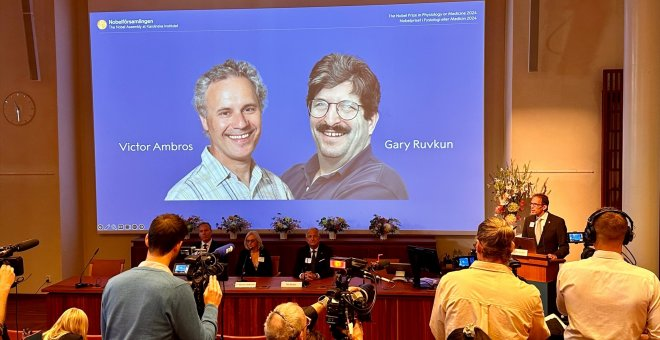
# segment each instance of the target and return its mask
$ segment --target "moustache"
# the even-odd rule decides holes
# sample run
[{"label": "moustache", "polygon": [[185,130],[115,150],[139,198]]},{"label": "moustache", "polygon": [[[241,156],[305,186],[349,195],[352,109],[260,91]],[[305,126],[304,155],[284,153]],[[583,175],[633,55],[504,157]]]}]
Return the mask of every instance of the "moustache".
[{"label": "moustache", "polygon": [[317,125],[315,129],[319,132],[323,133],[327,131],[330,131],[343,134],[347,134],[351,132],[351,128],[347,126],[337,125],[331,126],[325,122],[322,122]]}]

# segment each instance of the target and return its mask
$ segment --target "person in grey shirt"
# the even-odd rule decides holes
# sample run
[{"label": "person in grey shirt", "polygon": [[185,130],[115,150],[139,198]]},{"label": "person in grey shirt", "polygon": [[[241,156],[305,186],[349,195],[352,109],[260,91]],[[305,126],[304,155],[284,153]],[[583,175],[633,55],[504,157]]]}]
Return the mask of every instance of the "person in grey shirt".
[{"label": "person in grey shirt", "polygon": [[189,284],[173,275],[168,266],[178,254],[187,231],[186,223],[179,215],[165,214],[157,217],[151,223],[145,242],[148,248],[147,258],[138,266],[111,278],[103,291],[101,307],[101,331],[103,339],[184,339],[188,340],[205,339],[211,340],[216,338],[218,307],[222,298],[222,292],[215,276],[210,276],[204,295],[205,310],[200,321],[192,289]]}]

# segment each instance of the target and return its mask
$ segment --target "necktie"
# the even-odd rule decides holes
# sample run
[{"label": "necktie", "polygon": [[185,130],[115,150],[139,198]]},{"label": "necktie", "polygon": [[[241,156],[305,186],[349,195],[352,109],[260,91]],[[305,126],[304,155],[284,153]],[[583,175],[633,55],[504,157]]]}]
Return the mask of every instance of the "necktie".
[{"label": "necktie", "polygon": [[316,262],[316,250],[312,250],[311,260],[312,264],[312,267],[315,268]]},{"label": "necktie", "polygon": [[204,243],[202,247],[204,252],[207,252],[208,250],[208,244],[206,243]]},{"label": "necktie", "polygon": [[539,244],[543,230],[543,222],[542,218],[537,218],[537,219],[535,223],[535,236],[537,244]]}]

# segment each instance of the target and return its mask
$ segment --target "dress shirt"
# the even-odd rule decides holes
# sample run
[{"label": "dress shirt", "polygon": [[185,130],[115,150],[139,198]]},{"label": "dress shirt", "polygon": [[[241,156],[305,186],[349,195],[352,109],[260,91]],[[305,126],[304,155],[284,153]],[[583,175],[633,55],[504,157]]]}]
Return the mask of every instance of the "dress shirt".
[{"label": "dress shirt", "polygon": [[209,152],[207,146],[201,154],[202,163],[191,171],[170,189],[165,199],[166,201],[173,200],[288,200],[293,199],[293,195],[287,186],[282,180],[271,172],[255,164],[251,173],[249,187],[240,181],[237,176],[223,165]]},{"label": "dress shirt", "polygon": [[544,320],[543,308],[538,289],[514,276],[509,268],[503,264],[481,261],[476,261],[467,269],[448,273],[442,277],[437,289],[429,325],[435,339],[443,339],[455,329],[464,327],[470,323],[480,328],[489,335],[491,339],[546,339],[550,334]]},{"label": "dress shirt", "polygon": [[591,258],[563,264],[559,271],[557,281],[557,309],[569,318],[569,324],[564,333],[564,339],[639,339],[644,329],[648,329],[650,339],[660,339],[660,284],[656,275],[649,270],[626,263],[620,253],[597,250]]}]

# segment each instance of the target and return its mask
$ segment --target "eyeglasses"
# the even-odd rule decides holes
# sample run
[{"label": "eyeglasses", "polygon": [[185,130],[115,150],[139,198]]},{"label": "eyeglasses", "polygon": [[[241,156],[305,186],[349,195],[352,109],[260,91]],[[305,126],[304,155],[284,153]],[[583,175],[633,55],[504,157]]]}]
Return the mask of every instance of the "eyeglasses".
[{"label": "eyeglasses", "polygon": [[257,240],[255,239],[247,239],[246,242],[250,243],[257,242]]},{"label": "eyeglasses", "polygon": [[322,99],[313,99],[310,105],[309,109],[309,113],[312,117],[317,118],[323,118],[328,113],[330,105],[335,104],[336,106],[336,111],[340,118],[344,120],[350,120],[354,119],[357,115],[360,109],[361,105],[349,100],[344,100],[337,103],[331,103],[326,101]]},{"label": "eyeglasses", "polygon": [[530,203],[530,206],[541,206],[544,204],[540,203]]}]

